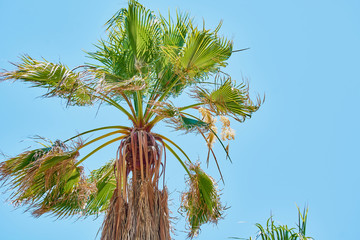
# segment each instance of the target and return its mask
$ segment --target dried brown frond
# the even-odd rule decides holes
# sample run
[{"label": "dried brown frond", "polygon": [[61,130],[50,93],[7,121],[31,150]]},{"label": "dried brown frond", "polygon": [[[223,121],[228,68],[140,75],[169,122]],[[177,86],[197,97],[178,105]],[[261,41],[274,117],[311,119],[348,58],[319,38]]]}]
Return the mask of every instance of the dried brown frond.
[{"label": "dried brown frond", "polygon": [[167,118],[171,118],[175,116],[179,115],[179,112],[172,102],[162,102],[152,101],[148,103],[154,107],[150,110],[158,115]]},{"label": "dried brown frond", "polygon": [[101,72],[97,74],[99,75],[100,74],[99,78],[101,79],[98,83],[97,88],[96,86],[97,91],[107,94],[109,93],[113,94],[124,93],[128,91],[139,91],[143,90],[147,88],[147,84],[145,80],[145,79],[135,76],[129,79],[125,80],[118,77],[114,75],[110,75],[109,73],[101,73]]}]

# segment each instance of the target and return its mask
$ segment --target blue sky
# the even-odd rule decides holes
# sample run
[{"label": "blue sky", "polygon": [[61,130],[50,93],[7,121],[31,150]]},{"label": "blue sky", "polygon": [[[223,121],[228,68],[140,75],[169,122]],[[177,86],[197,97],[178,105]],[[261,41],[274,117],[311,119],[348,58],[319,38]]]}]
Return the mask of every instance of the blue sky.
[{"label": "blue sky", "polygon": [[[248,237],[256,233],[255,222],[265,223],[271,212],[279,223],[295,226],[296,218],[296,204],[302,208],[306,202],[309,206],[308,233],[316,239],[353,239],[358,225],[360,195],[358,186],[360,181],[358,152],[360,128],[359,98],[360,94],[359,71],[360,41],[360,3],[356,1],[279,1],[251,1],[239,0],[207,1],[203,0],[189,1],[142,0],[143,4],[153,10],[165,13],[176,8],[190,12],[200,25],[205,18],[206,26],[213,27],[222,19],[224,23],[221,33],[234,41],[235,49],[250,47],[250,50],[232,55],[226,71],[236,79],[248,78],[252,95],[266,93],[266,102],[252,118],[241,124],[235,123],[236,139],[231,145],[233,164],[226,161],[220,146],[216,147],[226,184],[219,187],[223,189],[223,202],[231,207],[217,226],[205,226],[198,239],[226,239],[231,236]],[[104,33],[103,24],[120,8],[126,6],[126,1],[100,1],[86,0],[70,1],[14,0],[0,2],[0,68],[13,69],[8,61],[16,62],[20,54],[26,53],[35,58],[43,57],[51,61],[61,61],[72,68],[87,61],[83,50],[93,51],[93,45]],[[63,100],[38,98],[45,90],[30,88],[25,84],[2,82],[0,86],[0,151],[12,157],[34,143],[28,138],[36,134],[52,139],[65,139],[80,131],[100,126],[126,123],[125,119],[108,107],[101,108],[96,117],[96,108],[66,108]],[[41,240],[74,239],[94,239],[103,219],[69,220],[54,221],[51,217],[33,218],[22,209],[14,210],[3,193],[0,197],[0,219],[1,239],[8,240],[33,239]],[[184,174],[175,159],[168,157],[167,181],[174,216],[178,217],[174,239],[184,239],[184,222],[177,212],[179,193],[184,190]],[[184,136],[160,127],[158,131],[173,137],[195,159],[205,160],[206,149],[199,135]],[[114,149],[110,148],[101,152],[86,163],[88,169],[96,168],[114,156]],[[219,180],[215,166],[212,163],[208,171]]]}]

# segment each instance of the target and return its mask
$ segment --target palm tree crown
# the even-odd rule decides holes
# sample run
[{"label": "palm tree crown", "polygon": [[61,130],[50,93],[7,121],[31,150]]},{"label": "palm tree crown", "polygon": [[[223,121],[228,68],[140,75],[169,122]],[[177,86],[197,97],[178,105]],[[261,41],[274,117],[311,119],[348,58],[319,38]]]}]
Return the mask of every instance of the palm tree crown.
[{"label": "palm tree crown", "polygon": [[[134,0],[130,0],[127,8],[120,9],[107,23],[107,37],[96,44],[96,51],[87,53],[90,58],[96,60],[97,64],[85,64],[72,69],[61,63],[52,63],[45,60],[36,60],[27,55],[22,56],[14,71],[3,71],[0,76],[2,80],[19,80],[48,90],[45,96],[65,98],[70,106],[86,106],[105,103],[122,112],[132,123],[128,126],[113,125],[94,129],[76,135],[64,141],[56,141],[45,144],[43,148],[27,151],[0,164],[0,180],[4,181],[12,192],[11,197],[15,205],[27,206],[36,217],[49,212],[59,218],[77,215],[88,216],[106,213],[101,239],[170,239],[170,226],[166,187],[160,180],[164,178],[167,151],[173,154],[187,174],[188,190],[182,196],[181,210],[185,213],[189,226],[189,237],[195,236],[203,223],[216,222],[222,215],[223,207],[220,203],[215,181],[201,169],[199,163],[193,162],[183,150],[172,140],[152,130],[155,125],[162,121],[179,131],[199,133],[208,145],[209,152],[207,162],[212,154],[218,166],[212,146],[216,139],[220,142],[228,156],[228,147],[221,141],[234,139],[234,132],[230,127],[229,117],[242,122],[260,108],[261,100],[254,104],[249,97],[247,84],[243,83],[238,84],[227,74],[222,71],[233,51],[232,42],[218,35],[221,24],[213,31],[195,26],[188,14],[177,13],[175,18],[155,14]],[[113,143],[119,145],[115,158],[86,177],[81,164],[96,152]],[[180,96],[187,88],[194,103],[190,105],[177,107],[170,100]],[[106,141],[80,158],[80,150],[101,140]],[[223,125],[221,135],[217,134],[215,121],[218,115]],[[97,137],[84,141],[80,138],[94,132],[103,133]],[[190,112],[194,108],[202,114],[200,118]]]}]

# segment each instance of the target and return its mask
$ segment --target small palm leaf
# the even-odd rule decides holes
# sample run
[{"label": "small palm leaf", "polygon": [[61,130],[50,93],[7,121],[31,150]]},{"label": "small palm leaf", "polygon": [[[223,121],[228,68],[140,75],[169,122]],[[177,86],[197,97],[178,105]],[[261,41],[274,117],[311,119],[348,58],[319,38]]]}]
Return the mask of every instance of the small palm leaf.
[{"label": "small palm leaf", "polygon": [[169,125],[169,126],[174,128],[177,130],[184,130],[187,132],[195,131],[197,132],[199,128],[205,130],[203,131],[207,131],[209,124],[204,122],[199,119],[196,119],[183,116],[185,115],[181,112],[179,112],[179,108],[175,107],[173,103],[169,102],[162,102],[161,104],[157,102],[153,104],[154,108],[151,110],[154,112],[159,116],[165,119],[165,123],[166,121]]},{"label": "small palm leaf", "polygon": [[202,121],[191,118],[186,117],[181,114],[180,114],[175,115],[175,116],[165,120],[169,125],[169,126],[174,128],[176,130],[183,130],[187,132],[185,133],[193,132],[198,133],[199,129],[202,129],[202,131],[207,131],[209,128],[209,124]]},{"label": "small palm leaf", "polygon": [[[306,209],[305,207],[302,215],[298,207],[298,215],[299,219],[298,232],[295,231],[295,228],[290,228],[286,225],[275,225],[275,223],[272,216],[267,220],[265,227],[260,224],[259,223],[255,224],[259,231],[257,235],[254,239],[271,240],[313,240],[313,238],[305,236],[306,225],[308,208],[306,206]],[[241,238],[236,238],[239,239]]]},{"label": "small palm leaf", "polygon": [[209,125],[209,124],[202,121],[197,120],[190,118],[185,117],[181,115],[180,114],[180,118],[182,123],[181,127],[187,131],[189,131],[193,130],[198,131],[199,128],[204,129],[208,129]]},{"label": "small palm leaf", "polygon": [[213,179],[201,170],[199,165],[191,165],[190,168],[191,174],[190,174],[188,182],[190,186],[189,191],[183,193],[182,198],[182,204],[181,209],[186,215],[190,229],[189,238],[192,238],[198,234],[201,225],[208,222],[216,223],[221,217],[224,209],[220,203],[219,199],[219,195],[216,184]]},{"label": "small palm leaf", "polygon": [[112,160],[103,166],[99,169],[92,171],[88,180],[89,184],[94,185],[96,190],[90,194],[88,199],[83,213],[85,216],[92,215],[96,215],[107,210],[110,204],[110,201],[116,187],[116,181],[114,173],[114,161]]},{"label": "small palm leaf", "polygon": [[[101,78],[107,81],[108,80],[111,82],[117,82],[129,79],[136,74],[135,64],[135,60],[133,55],[129,49],[129,44],[127,39],[125,35],[113,32],[109,32],[109,38],[107,41],[101,40],[96,46],[98,50],[94,52],[88,52],[88,57],[99,61],[102,65],[91,64],[97,68],[104,71],[99,73]],[[103,77],[103,72],[104,72],[111,76],[108,76]],[[116,76],[115,80],[111,75],[111,74]]]},{"label": "small palm leaf", "polygon": [[200,101],[209,106],[209,109],[219,115],[232,115],[233,118],[239,121],[244,121],[246,118],[251,117],[252,113],[257,111],[262,103],[258,98],[257,104],[254,104],[250,98],[246,84],[235,85],[235,83],[229,78],[228,78],[217,86],[217,88],[212,91],[199,87],[195,90],[196,96]]},{"label": "small palm leaf", "polygon": [[193,27],[191,32],[187,38],[184,46],[179,55],[174,55],[172,48],[165,48],[164,51],[175,64],[177,70],[183,74],[183,81],[187,82],[196,79],[203,78],[209,74],[216,72],[219,67],[226,65],[225,61],[230,57],[232,50],[232,43],[225,39],[218,37],[216,33],[205,30],[200,30]]},{"label": "small palm leaf", "polygon": [[180,51],[183,46],[184,46],[186,38],[190,29],[190,18],[188,14],[177,13],[176,23],[170,17],[170,15],[168,19],[160,14],[160,18],[162,30],[162,47],[163,47],[169,50],[172,49],[173,51],[172,53],[168,52],[173,56],[176,56]]},{"label": "small palm leaf", "polygon": [[76,167],[73,171],[63,176],[56,185],[54,185],[52,189],[47,192],[41,200],[36,203],[31,205],[30,209],[34,209],[33,214],[36,218],[46,213],[50,213],[50,214],[59,218],[63,218],[70,217],[76,215],[82,215],[83,213],[86,201],[92,190],[90,185],[86,182],[83,171],[83,167]]},{"label": "small palm leaf", "polygon": [[160,35],[161,28],[158,21],[151,11],[146,9],[136,1],[131,0],[127,9],[122,9],[108,21],[108,36],[107,40],[101,40],[97,46],[98,51],[88,53],[89,57],[100,62],[101,65],[92,65],[98,69],[96,70],[98,77],[103,80],[103,89],[107,90],[106,92],[118,93],[127,90],[130,94],[140,90],[145,90],[152,80],[148,74],[152,69],[154,61],[158,59]]}]

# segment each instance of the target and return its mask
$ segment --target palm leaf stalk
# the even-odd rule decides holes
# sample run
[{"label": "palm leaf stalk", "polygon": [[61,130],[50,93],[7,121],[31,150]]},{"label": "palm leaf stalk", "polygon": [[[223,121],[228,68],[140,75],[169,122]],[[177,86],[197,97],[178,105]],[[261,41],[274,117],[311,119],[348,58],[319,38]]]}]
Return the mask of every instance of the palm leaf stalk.
[{"label": "palm leaf stalk", "polygon": [[[158,16],[134,0],[130,0],[127,8],[120,9],[107,23],[107,37],[99,41],[94,52],[89,52],[88,57],[96,62],[71,69],[62,63],[52,63],[44,59],[36,60],[27,55],[21,57],[14,70],[0,72],[0,81],[12,80],[30,83],[34,87],[41,87],[47,90],[45,97],[58,97],[66,99],[68,106],[87,106],[106,103],[122,113],[130,122],[129,126],[116,125],[100,127],[80,133],[64,141],[45,144],[43,148],[27,151],[0,163],[0,179],[12,193],[11,198],[15,205],[25,206],[37,217],[47,213],[60,218],[77,215],[85,217],[105,214],[101,237],[102,240],[153,239],[171,239],[167,189],[165,185],[166,151],[171,152],[187,175],[189,187],[182,197],[182,209],[188,221],[190,238],[197,235],[202,224],[209,222],[215,223],[221,218],[223,210],[215,181],[202,170],[199,163],[193,163],[185,151],[171,139],[153,131],[154,126],[163,121],[175,129],[187,133],[201,133],[220,170],[219,164],[212,148],[217,139],[229,157],[229,146],[224,145],[223,141],[233,140],[234,135],[231,131],[228,116],[242,122],[260,108],[261,100],[254,104],[250,99],[247,86],[243,84],[238,85],[229,75],[222,73],[232,52],[232,42],[218,35],[221,24],[213,31],[195,26],[189,15],[177,12],[175,18]],[[86,176],[81,165],[95,153],[112,144],[117,144],[118,148],[113,160]],[[185,91],[192,91],[193,104],[177,107],[171,101]],[[223,123],[221,139],[218,135],[215,120],[220,116]],[[87,155],[79,158],[81,150],[93,146]],[[95,133],[99,135],[82,142],[81,138]],[[200,110],[201,117],[194,116],[194,110]]]}]

